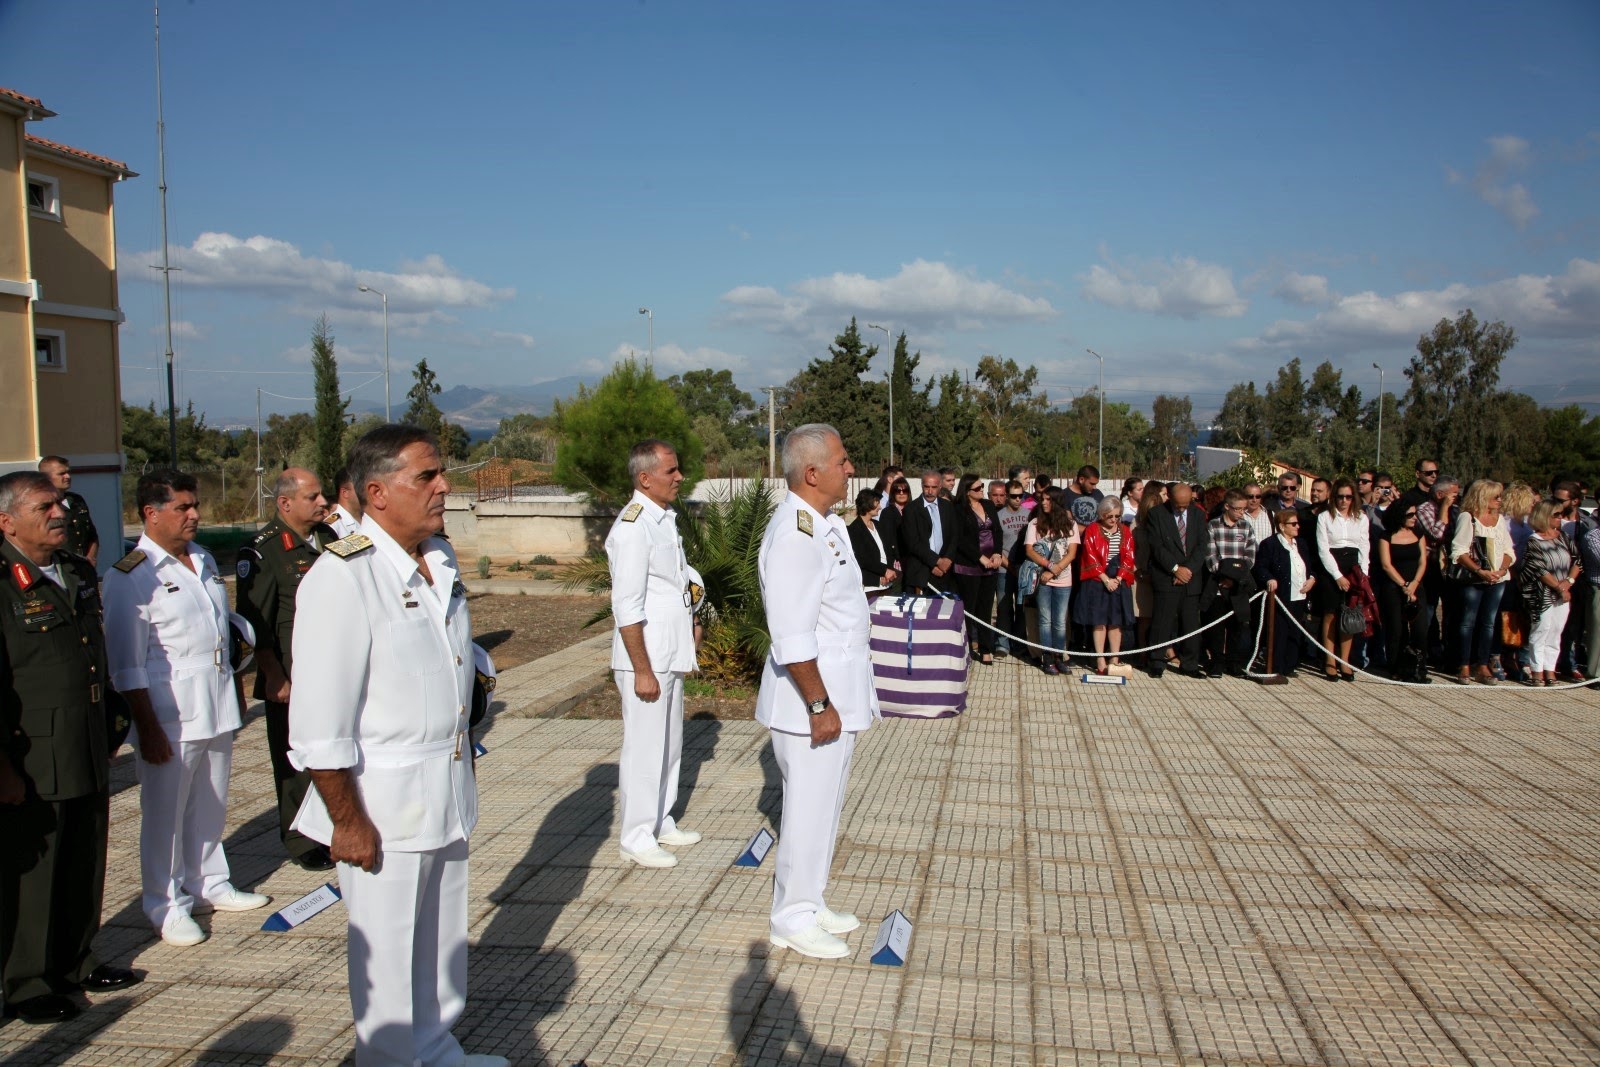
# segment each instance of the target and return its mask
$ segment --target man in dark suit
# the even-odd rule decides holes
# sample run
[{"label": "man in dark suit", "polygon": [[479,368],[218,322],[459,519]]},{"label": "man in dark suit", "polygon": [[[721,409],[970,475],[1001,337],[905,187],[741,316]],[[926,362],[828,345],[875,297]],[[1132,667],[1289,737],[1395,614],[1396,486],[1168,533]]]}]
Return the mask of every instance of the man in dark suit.
[{"label": "man in dark suit", "polygon": [[[1159,647],[1180,634],[1189,634],[1199,626],[1199,611],[1208,544],[1207,520],[1204,511],[1193,503],[1192,486],[1176,481],[1169,488],[1169,499],[1163,507],[1153,509],[1146,518],[1150,531],[1146,534],[1154,599],[1154,617],[1151,630],[1151,642]],[[1191,677],[1205,677],[1199,662],[1199,635],[1188,636],[1177,648],[1182,673]],[[1159,678],[1165,668],[1163,648],[1152,652],[1151,675]]]},{"label": "man in dark suit", "polygon": [[950,555],[956,532],[956,516],[953,503],[941,497],[943,479],[939,471],[926,471],[921,475],[922,497],[907,506],[898,532],[900,557],[905,586],[908,590],[923,591],[932,583],[944,592],[953,592],[953,584],[949,579],[952,563]]},{"label": "man in dark suit", "polygon": [[20,472],[0,477],[0,562],[0,842],[0,961],[6,1014],[34,1024],[47,1024],[77,1016],[80,1007],[65,995],[78,990],[96,993],[124,988],[142,980],[133,971],[101,964],[90,947],[100,923],[108,835],[109,793],[106,693],[107,673],[97,575],[89,560],[63,549],[69,523],[57,489],[44,473]]}]

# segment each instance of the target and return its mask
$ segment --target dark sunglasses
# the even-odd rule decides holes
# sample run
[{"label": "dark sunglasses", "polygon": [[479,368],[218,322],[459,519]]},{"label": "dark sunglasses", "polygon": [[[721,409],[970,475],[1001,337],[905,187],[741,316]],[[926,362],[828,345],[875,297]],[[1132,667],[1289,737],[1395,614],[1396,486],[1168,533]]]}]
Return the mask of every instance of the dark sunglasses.
[{"label": "dark sunglasses", "polygon": [[903,488],[893,490],[893,495],[909,495],[909,490],[904,488]]},{"label": "dark sunglasses", "polygon": [[1280,525],[1287,526],[1299,526],[1300,524],[1299,520],[1284,520]]},{"label": "dark sunglasses", "polygon": [[1358,484],[1372,484],[1374,479],[1367,478],[1358,478],[1357,480]]},{"label": "dark sunglasses", "polygon": [[1018,493],[1012,493],[1008,495],[1008,499],[1017,500],[1022,498],[1024,494]]},{"label": "dark sunglasses", "polygon": [[1262,499],[1261,494],[1247,494],[1247,499],[1254,500],[1258,500]]},{"label": "dark sunglasses", "polygon": [[1418,472],[1419,476],[1436,476],[1440,473],[1438,469],[1429,469],[1427,470],[1419,470]]},{"label": "dark sunglasses", "polygon": [[1336,496],[1336,500],[1353,500],[1353,494],[1345,493],[1341,493]]}]

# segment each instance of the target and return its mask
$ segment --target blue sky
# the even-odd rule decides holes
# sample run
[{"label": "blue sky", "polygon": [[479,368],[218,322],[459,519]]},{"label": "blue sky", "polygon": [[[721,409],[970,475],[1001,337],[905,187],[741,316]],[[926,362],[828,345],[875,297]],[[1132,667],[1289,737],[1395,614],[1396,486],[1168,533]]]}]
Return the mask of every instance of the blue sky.
[{"label": "blue sky", "polygon": [[[971,369],[984,353],[1036,364],[1053,400],[1091,386],[1104,353],[1108,396],[1146,406],[1158,391],[1189,393],[1203,416],[1234,380],[1268,381],[1286,359],[1331,360],[1370,393],[1382,362],[1394,389],[1420,332],[1467,305],[1520,333],[1503,379],[1545,402],[1600,404],[1600,13],[1593,2],[1260,4],[419,3],[189,0],[161,10],[180,393],[219,420],[252,415],[256,389],[308,396],[308,333],[317,314],[330,316],[346,385],[367,381],[383,361],[379,303],[356,285],[388,290],[395,396],[404,394],[411,364],[426,356],[444,385],[509,386],[598,371],[649,342],[640,306],[652,307],[657,371],[729,366],[747,389],[785,381],[855,315],[909,333],[928,370]],[[39,98],[60,117],[31,125],[32,133],[123,159],[142,175],[118,190],[127,399],[155,396],[162,348],[158,209],[151,7],[131,0],[0,0],[0,83]],[[381,380],[356,395],[381,404]],[[268,397],[267,411],[307,406]],[[64,63],[68,39],[86,50]]]}]

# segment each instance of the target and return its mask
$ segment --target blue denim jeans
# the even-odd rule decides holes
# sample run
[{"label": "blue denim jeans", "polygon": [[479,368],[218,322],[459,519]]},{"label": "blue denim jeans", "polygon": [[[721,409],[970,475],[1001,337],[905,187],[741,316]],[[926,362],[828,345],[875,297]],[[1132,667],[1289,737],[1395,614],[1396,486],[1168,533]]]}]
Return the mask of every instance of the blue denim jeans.
[{"label": "blue denim jeans", "polygon": [[1068,628],[1068,606],[1072,590],[1070,586],[1054,587],[1041,582],[1037,588],[1039,643],[1064,653],[1067,646]]},{"label": "blue denim jeans", "polygon": [[1457,668],[1487,665],[1494,650],[1494,643],[1497,633],[1499,606],[1506,583],[1486,584],[1467,584],[1460,587],[1460,613],[1457,631]]}]

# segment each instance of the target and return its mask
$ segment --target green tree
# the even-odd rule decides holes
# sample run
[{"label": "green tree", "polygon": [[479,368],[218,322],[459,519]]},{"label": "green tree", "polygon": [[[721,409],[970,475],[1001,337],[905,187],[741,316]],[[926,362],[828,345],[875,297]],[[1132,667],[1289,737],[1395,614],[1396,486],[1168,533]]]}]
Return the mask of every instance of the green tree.
[{"label": "green tree", "polygon": [[930,467],[952,466],[966,469],[977,462],[984,444],[978,435],[979,409],[959,371],[953,370],[929,383],[924,392],[925,397],[937,388],[937,400],[931,403],[929,415],[923,425],[911,427],[915,433],[913,454],[918,457],[917,466]]},{"label": "green tree", "polygon": [[702,445],[672,388],[655,376],[650,365],[631,358],[618,363],[591,391],[582,385],[573,399],[557,403],[553,418],[560,434],[554,474],[556,481],[599,502],[620,503],[633,492],[627,469],[628,455],[632,445],[645,438],[660,438],[675,445],[685,480],[680,491],[685,498],[703,473]]},{"label": "green tree", "polygon": [[334,476],[342,465],[344,456],[343,437],[348,402],[340,396],[339,379],[333,339],[325,313],[314,326],[312,334],[312,365],[314,377],[316,462],[313,468],[325,486],[332,485]]},{"label": "green tree", "polygon": [[274,413],[268,416],[262,438],[262,463],[265,474],[274,474],[289,466],[312,466],[315,461],[315,424],[312,414],[301,412],[288,415]]},{"label": "green tree", "polygon": [[1178,397],[1161,394],[1156,397],[1152,406],[1152,439],[1154,472],[1160,472],[1169,478],[1176,475],[1196,431],[1191,400],[1188,396]]},{"label": "green tree", "polygon": [[[1124,402],[1108,401],[1105,405],[1104,455],[1106,469],[1140,472],[1150,469],[1151,424],[1145,414]],[[1099,392],[1092,388],[1072,400],[1065,413],[1070,428],[1070,441],[1079,447],[1074,453],[1063,457],[1067,465],[1061,470],[1075,470],[1086,462],[1098,465],[1098,438],[1100,422]],[[1041,444],[1045,445],[1066,435],[1058,431],[1041,433]],[[1054,454],[1033,460],[1037,464],[1047,461],[1053,468],[1059,458]]]},{"label": "green tree", "polygon": [[1307,391],[1303,376],[1299,357],[1280,367],[1276,380],[1266,388],[1263,412],[1266,422],[1266,442],[1274,451],[1286,443],[1309,435],[1312,430],[1312,421],[1307,409]]},{"label": "green tree", "polygon": [[1047,395],[1034,392],[1038,381],[1038,369],[1031,364],[1024,370],[1012,359],[984,355],[979,361],[974,383],[969,393],[978,415],[977,433],[982,467],[990,471],[1024,462],[1029,454],[1029,432],[1037,426],[1039,418],[1049,407]]},{"label": "green tree", "polygon": [[502,418],[495,433],[489,440],[487,454],[506,459],[520,459],[546,463],[554,461],[556,435],[549,419],[528,413],[520,413]]},{"label": "green tree", "polygon": [[434,398],[443,390],[438,384],[436,374],[429,368],[427,360],[423,358],[416,365],[413,372],[414,382],[406,394],[409,405],[403,420],[408,424],[418,426],[431,432],[437,436],[442,433],[444,417]]},{"label": "green tree", "polygon": [[1255,381],[1246,383],[1237,383],[1229,389],[1214,423],[1210,441],[1212,446],[1241,449],[1252,452],[1265,451],[1268,441],[1267,412],[1266,399],[1257,391]]},{"label": "green tree", "polygon": [[1516,342],[1515,332],[1502,322],[1480,323],[1469,308],[1453,320],[1441,319],[1431,332],[1419,338],[1416,352],[1404,372],[1409,380],[1402,421],[1403,442],[1409,451],[1429,453],[1449,470],[1469,479],[1497,468],[1497,458],[1512,451],[1514,441],[1522,427],[1505,423],[1499,388],[1499,367]]},{"label": "green tree", "polygon": [[920,350],[914,354],[909,351],[907,334],[902,330],[895,342],[887,393],[892,405],[894,429],[893,458],[908,470],[912,461],[907,458],[907,442],[914,440],[915,435],[910,429],[924,423],[930,416],[927,391],[917,388],[917,371],[921,358]]},{"label": "green tree", "polygon": [[784,424],[790,427],[810,423],[827,423],[837,429],[852,460],[866,471],[887,456],[887,423],[885,390],[863,379],[878,348],[864,344],[853,316],[846,330],[835,337],[827,359],[815,359],[786,384]]}]

